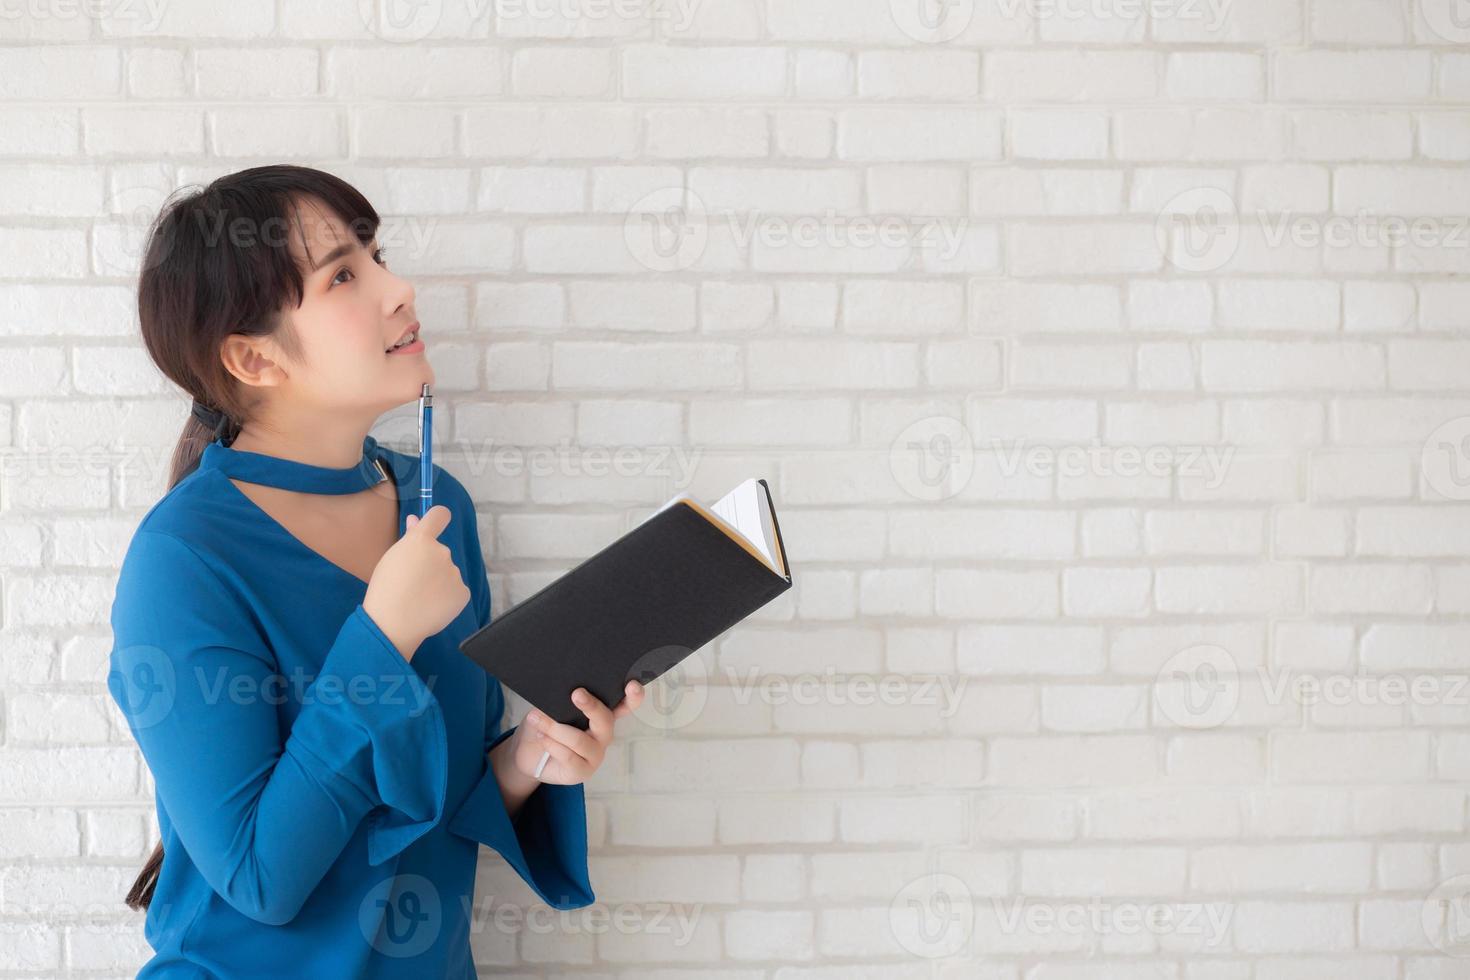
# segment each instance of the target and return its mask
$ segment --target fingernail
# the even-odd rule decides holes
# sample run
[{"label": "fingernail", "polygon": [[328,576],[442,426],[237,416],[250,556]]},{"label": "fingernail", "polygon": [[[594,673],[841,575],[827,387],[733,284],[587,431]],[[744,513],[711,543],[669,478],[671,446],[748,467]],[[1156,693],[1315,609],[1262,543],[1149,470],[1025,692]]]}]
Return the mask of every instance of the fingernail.
[{"label": "fingernail", "polygon": [[576,703],[584,703],[586,699],[586,693],[581,689],[579,689],[573,693],[573,698]]},{"label": "fingernail", "polygon": [[535,725],[540,723],[542,717],[539,712],[532,710],[527,716],[527,721],[532,724]]}]

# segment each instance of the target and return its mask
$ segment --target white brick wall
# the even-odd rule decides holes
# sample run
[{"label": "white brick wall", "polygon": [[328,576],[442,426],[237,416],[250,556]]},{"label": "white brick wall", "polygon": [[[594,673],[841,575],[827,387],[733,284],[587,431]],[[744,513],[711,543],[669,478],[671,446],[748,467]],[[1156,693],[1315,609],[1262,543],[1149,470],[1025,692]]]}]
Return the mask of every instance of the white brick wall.
[{"label": "white brick wall", "polygon": [[503,925],[494,909],[533,903],[514,873],[484,851],[473,943],[481,970],[531,977],[1034,980],[1443,980],[1470,975],[1470,636],[1470,396],[1470,289],[1470,40],[1453,0],[760,0],[570,3],[433,0],[368,24],[355,1],[26,2],[0,6],[0,834],[0,975],[130,977],[148,951],[120,896],[155,839],[150,777],[101,685],[115,572],[138,517],[158,498],[185,403],[145,357],[132,310],[138,234],[169,190],[261,162],[293,161],[334,170],[364,190],[391,223],[390,263],[414,280],[441,391],[441,458],[475,494],[498,609],[503,611],[682,489],[710,499],[750,474],[772,482],[799,585],[689,663],[700,685],[628,722],[590,789],[593,881],[614,926],[568,914],[550,930]]}]

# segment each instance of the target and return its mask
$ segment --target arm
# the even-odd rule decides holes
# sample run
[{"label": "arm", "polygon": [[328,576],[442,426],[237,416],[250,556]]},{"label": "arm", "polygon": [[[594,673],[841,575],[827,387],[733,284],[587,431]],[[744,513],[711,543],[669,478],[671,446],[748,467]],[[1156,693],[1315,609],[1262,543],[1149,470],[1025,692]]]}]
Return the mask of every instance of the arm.
[{"label": "arm", "polygon": [[[486,772],[449,824],[451,832],[479,841],[498,851],[545,903],[559,909],[581,908],[595,901],[588,874],[585,797],[582,784],[560,785],[542,783],[515,770],[507,750],[515,727],[500,731],[506,703],[499,678],[487,674],[485,728]],[[466,567],[478,627],[489,623],[491,615],[491,597],[472,506],[468,504]]]},{"label": "arm", "polygon": [[[159,796],[184,847],[211,887],[243,915],[272,925],[292,921],[371,809],[381,807],[368,830],[368,860],[376,865],[398,854],[442,818],[447,788],[447,736],[439,702],[359,604],[343,622],[286,738],[280,735],[276,703],[288,690],[241,600],[188,545],[167,533],[139,530],[125,559],[112,612],[114,639],[108,687],[122,709],[152,773]],[[352,696],[354,678],[401,677],[414,693],[408,698],[383,699]],[[128,690],[134,679],[149,679],[160,702],[145,703]],[[165,585],[178,597],[166,604],[161,593]]]},{"label": "arm", "polygon": [[[540,785],[539,781],[522,773],[514,766],[508,743],[501,738],[500,726],[504,713],[503,685],[494,677],[487,674],[485,718],[485,751],[488,763],[500,788],[505,808],[513,819],[530,794]],[[490,622],[492,602],[478,536],[477,529],[472,526],[466,546],[473,606],[477,630]],[[516,726],[505,733],[507,739]],[[469,524],[474,525],[472,515]]]}]

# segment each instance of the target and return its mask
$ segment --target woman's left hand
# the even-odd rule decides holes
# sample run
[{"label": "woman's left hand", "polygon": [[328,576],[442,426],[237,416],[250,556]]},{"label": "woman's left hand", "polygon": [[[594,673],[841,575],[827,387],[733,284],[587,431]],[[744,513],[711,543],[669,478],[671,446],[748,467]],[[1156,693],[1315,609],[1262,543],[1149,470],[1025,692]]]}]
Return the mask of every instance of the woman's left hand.
[{"label": "woman's left hand", "polygon": [[[645,688],[640,682],[630,680],[625,687],[625,696],[613,710],[583,688],[577,688],[571,699],[589,720],[589,729],[584,731],[572,725],[555,722],[533,707],[508,741],[512,742],[511,753],[515,769],[524,776],[540,782],[565,785],[583,783],[600,767],[613,736],[614,723],[641,705]],[[538,778],[535,774],[544,751],[550,755]]]}]

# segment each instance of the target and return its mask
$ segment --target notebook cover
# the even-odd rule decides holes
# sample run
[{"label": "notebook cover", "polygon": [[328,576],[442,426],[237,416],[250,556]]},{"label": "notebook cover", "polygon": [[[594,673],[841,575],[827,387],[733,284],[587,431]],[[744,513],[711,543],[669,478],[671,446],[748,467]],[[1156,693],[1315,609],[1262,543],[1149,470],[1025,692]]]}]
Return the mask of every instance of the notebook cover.
[{"label": "notebook cover", "polygon": [[[792,586],[790,568],[771,506],[772,519],[786,576],[778,575],[736,541],[683,502],[659,512],[459,643],[463,653],[552,719],[587,730],[589,720],[570,700],[571,691],[584,686],[609,707],[621,702],[628,679],[647,684]],[[769,501],[769,487],[760,480]]]}]

